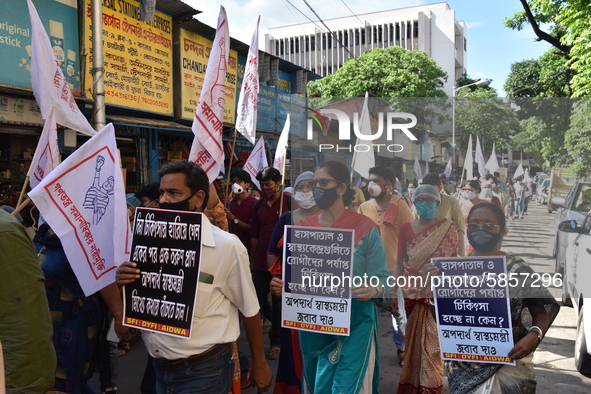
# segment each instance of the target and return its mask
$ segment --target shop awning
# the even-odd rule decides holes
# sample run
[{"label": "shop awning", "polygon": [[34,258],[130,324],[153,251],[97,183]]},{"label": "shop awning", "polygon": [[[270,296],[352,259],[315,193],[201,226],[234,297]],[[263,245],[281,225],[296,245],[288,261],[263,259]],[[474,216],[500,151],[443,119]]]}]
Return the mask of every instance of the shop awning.
[{"label": "shop awning", "polygon": [[139,126],[156,129],[164,131],[177,131],[192,132],[191,127],[186,126],[175,122],[145,118],[132,117],[115,115],[107,115],[107,122],[112,122],[116,124],[128,126]]}]

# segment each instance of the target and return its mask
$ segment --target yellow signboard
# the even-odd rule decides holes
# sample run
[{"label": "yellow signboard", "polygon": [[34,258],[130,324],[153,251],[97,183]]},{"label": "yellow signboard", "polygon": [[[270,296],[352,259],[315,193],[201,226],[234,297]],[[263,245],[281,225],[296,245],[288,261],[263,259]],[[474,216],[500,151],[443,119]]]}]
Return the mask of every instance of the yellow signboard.
[{"label": "yellow signboard", "polygon": [[[102,0],[103,12],[102,16],[105,65],[104,83],[105,87],[105,102],[108,104],[173,116],[172,45],[172,18],[157,11],[153,22],[140,21],[140,9],[139,2],[134,0]],[[87,53],[91,54],[92,46],[91,15],[90,0],[86,0],[86,32],[85,37]],[[89,56],[86,66],[85,91],[92,95],[92,56]]]},{"label": "yellow signboard", "polygon": [[[180,28],[180,51],[181,79],[180,83],[181,89],[181,118],[189,120],[193,119],[202,88],[208,61],[213,42],[182,28]],[[235,119],[237,92],[236,84],[238,63],[237,65],[238,53],[234,50],[230,50],[226,74],[225,85],[224,122],[233,124]]]}]

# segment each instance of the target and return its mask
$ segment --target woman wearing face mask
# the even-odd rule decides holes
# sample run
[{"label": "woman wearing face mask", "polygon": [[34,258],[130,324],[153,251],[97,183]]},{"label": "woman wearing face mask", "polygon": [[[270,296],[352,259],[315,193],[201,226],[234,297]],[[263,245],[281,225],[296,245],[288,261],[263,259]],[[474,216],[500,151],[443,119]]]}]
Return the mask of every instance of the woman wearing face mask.
[{"label": "woman wearing face mask", "polygon": [[486,180],[481,183],[481,192],[479,196],[479,199],[483,202],[493,203],[494,204],[500,207],[501,203],[498,197],[494,195],[492,181],[488,180]]},{"label": "woman wearing face mask", "polygon": [[535,375],[532,360],[534,351],[539,345],[546,332],[559,311],[559,307],[545,286],[536,286],[532,278],[533,270],[519,257],[511,253],[505,253],[500,250],[502,240],[508,232],[504,213],[500,207],[489,203],[480,203],[472,208],[469,214],[467,231],[470,242],[476,251],[471,256],[496,256],[505,255],[507,263],[507,274],[521,278],[518,286],[509,286],[509,293],[514,342],[514,346],[507,355],[513,360],[519,360],[516,366],[486,363],[445,362],[450,393],[536,393]]},{"label": "woman wearing face mask", "polygon": [[[467,224],[468,215],[472,207],[477,204],[483,201],[479,197],[482,190],[480,184],[477,180],[472,180],[464,182],[462,189],[461,194],[458,199],[463,216],[466,223]],[[473,252],[472,246],[468,243],[467,234],[464,236],[465,254],[466,256]]]},{"label": "woman wearing face mask", "polygon": [[416,188],[418,184],[416,181],[410,181],[408,184],[406,193],[404,193],[404,197],[405,196],[412,201],[413,196],[415,192]]},{"label": "woman wearing face mask", "polygon": [[[270,267],[269,270],[273,276],[270,286],[272,294],[276,296],[281,296],[284,283],[282,279],[282,254],[284,225],[297,225],[305,218],[317,214],[319,210],[313,197],[311,182],[314,175],[310,170],[299,175],[296,179],[293,198],[297,203],[299,208],[291,212],[284,213],[280,218],[271,237],[267,254],[267,263]],[[300,392],[302,370],[300,349],[291,345],[298,342],[298,331],[285,328],[281,328],[281,351],[279,358],[274,391],[275,394]]]},{"label": "woman wearing face mask", "polygon": [[[437,220],[434,215],[441,196],[438,189],[430,185],[420,185],[412,196],[420,219],[402,225],[398,237],[398,256],[394,274],[396,278],[403,275],[407,278],[407,286],[402,288],[405,298],[405,307],[407,318],[405,345],[405,360],[400,377],[398,389],[398,393],[418,393],[422,392],[441,393],[443,389],[443,361],[441,357],[436,323],[430,301],[431,297],[430,286],[426,278],[437,274],[438,270],[431,262],[431,258],[456,256],[459,240],[455,225],[447,219]],[[391,307],[396,314],[396,302],[391,302]],[[423,281],[415,278],[422,277]]]},{"label": "woman wearing face mask", "polygon": [[349,185],[350,181],[350,171],[344,164],[329,161],[321,164],[315,172],[312,183],[314,198],[318,207],[323,210],[320,214],[303,219],[299,224],[303,226],[346,229],[355,229],[353,265],[352,270],[353,277],[377,277],[380,284],[377,288],[365,284],[351,288],[352,299],[351,304],[350,336],[342,336],[303,331],[299,332],[303,364],[303,376],[305,388],[308,393],[370,393],[379,391],[379,354],[377,338],[378,317],[375,303],[370,300],[383,298],[384,288],[389,275],[383,243],[376,225],[371,219],[346,208],[350,203],[353,192]]}]

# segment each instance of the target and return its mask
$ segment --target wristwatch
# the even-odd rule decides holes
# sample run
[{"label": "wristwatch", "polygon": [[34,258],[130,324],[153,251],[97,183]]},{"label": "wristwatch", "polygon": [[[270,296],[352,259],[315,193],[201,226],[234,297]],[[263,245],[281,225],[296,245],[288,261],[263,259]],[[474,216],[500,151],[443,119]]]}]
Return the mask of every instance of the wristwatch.
[{"label": "wristwatch", "polygon": [[532,326],[531,328],[530,326],[529,332],[535,331],[535,332],[537,335],[539,342],[541,342],[543,338],[543,333],[540,327],[536,326]]},{"label": "wristwatch", "polygon": [[236,217],[233,221],[234,223],[238,225],[239,221],[238,217],[237,219]]}]

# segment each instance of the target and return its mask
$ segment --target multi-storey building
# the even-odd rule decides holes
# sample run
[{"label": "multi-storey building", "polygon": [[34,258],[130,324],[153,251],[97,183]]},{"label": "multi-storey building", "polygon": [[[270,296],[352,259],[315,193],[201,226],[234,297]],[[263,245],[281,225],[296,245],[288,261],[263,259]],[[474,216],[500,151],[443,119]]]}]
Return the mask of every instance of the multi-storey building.
[{"label": "multi-storey building", "polygon": [[411,50],[420,50],[425,52],[448,74],[448,80],[443,90],[451,97],[454,82],[466,72],[466,24],[462,21],[456,21],[454,12],[446,2],[324,20],[330,31],[318,22],[271,28],[265,38],[267,52],[324,76],[336,72],[348,59],[356,57],[375,48],[385,48],[391,46],[398,46]]}]

